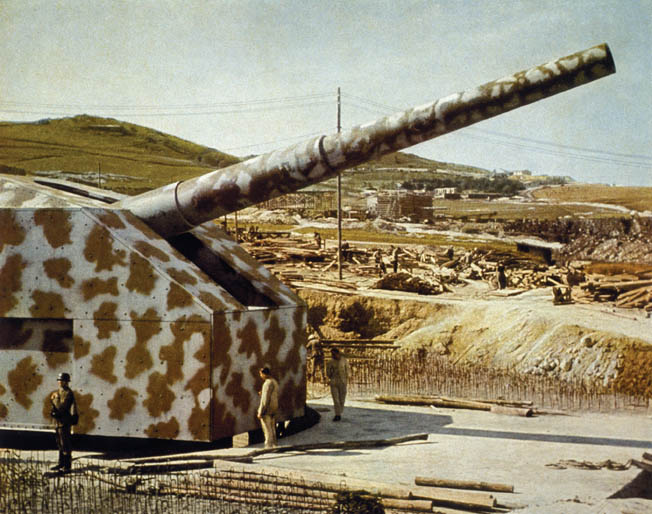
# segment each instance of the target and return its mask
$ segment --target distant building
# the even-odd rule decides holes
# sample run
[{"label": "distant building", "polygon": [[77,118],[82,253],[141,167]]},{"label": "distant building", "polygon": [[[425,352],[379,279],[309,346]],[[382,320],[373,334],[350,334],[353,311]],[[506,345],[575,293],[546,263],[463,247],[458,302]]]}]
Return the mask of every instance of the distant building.
[{"label": "distant building", "polygon": [[437,198],[446,198],[448,194],[449,195],[455,195],[459,194],[458,188],[456,187],[445,187],[443,188],[436,188],[434,191],[434,196]]}]

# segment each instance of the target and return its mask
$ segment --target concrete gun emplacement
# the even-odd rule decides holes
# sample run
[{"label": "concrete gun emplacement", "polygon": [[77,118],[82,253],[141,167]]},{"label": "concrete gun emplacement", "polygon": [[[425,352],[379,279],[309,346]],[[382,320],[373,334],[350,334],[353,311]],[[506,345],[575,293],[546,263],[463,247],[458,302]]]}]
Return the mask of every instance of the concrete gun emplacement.
[{"label": "concrete gun emplacement", "polygon": [[218,228],[212,219],[328,179],[345,169],[422,142],[614,73],[615,67],[609,48],[603,44],[338,134],[322,136],[191,179],[132,197],[39,179],[0,175],[0,382],[0,429],[41,430],[50,426],[48,399],[59,372],[70,372],[80,412],[76,433],[100,436],[215,441],[258,428],[256,413],[260,383],[257,368],[268,365],[280,382],[280,421],[302,416],[306,398],[305,360],[306,307],[303,301]]}]

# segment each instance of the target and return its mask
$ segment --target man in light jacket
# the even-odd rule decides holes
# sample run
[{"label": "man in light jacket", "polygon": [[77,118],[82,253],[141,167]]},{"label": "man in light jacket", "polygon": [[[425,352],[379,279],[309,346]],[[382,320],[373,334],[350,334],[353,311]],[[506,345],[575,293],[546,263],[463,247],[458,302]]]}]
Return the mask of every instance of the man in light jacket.
[{"label": "man in light jacket", "polygon": [[332,357],[327,366],[327,376],[330,382],[331,393],[333,399],[335,415],[332,421],[340,421],[346,397],[347,389],[347,383],[349,372],[349,366],[348,361],[340,352],[336,347],[331,350]]},{"label": "man in light jacket", "polygon": [[264,381],[262,386],[260,404],[257,412],[257,416],[260,420],[265,439],[265,448],[272,448],[277,446],[276,433],[276,416],[278,409],[278,397],[279,385],[276,379],[272,377],[269,367],[264,367],[259,370],[259,375]]}]

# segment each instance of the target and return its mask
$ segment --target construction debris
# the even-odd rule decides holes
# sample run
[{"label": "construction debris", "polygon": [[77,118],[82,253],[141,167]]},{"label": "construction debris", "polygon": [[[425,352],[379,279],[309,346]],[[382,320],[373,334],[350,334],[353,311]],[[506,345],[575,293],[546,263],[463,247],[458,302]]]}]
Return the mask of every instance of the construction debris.
[{"label": "construction debris", "polygon": [[479,401],[454,398],[448,398],[436,396],[422,396],[412,395],[408,396],[388,395],[379,395],[374,398],[377,402],[390,404],[427,406],[445,408],[454,408],[486,411],[501,414],[529,417],[533,416],[534,410],[528,405],[532,402],[505,402],[501,405],[491,401]]}]

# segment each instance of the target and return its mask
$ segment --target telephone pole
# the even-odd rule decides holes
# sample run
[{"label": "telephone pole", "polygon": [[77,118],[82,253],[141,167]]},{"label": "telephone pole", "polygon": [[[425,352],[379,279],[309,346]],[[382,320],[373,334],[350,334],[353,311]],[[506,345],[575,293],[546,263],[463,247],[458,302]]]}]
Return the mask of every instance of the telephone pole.
[{"label": "telephone pole", "polygon": [[[341,260],[342,254],[341,250],[342,242],[342,229],[341,206],[341,172],[339,172],[337,176],[337,209],[338,231],[338,272],[339,280],[342,280],[342,264]],[[338,86],[337,91],[337,133],[341,133],[341,98],[340,89]]]}]

